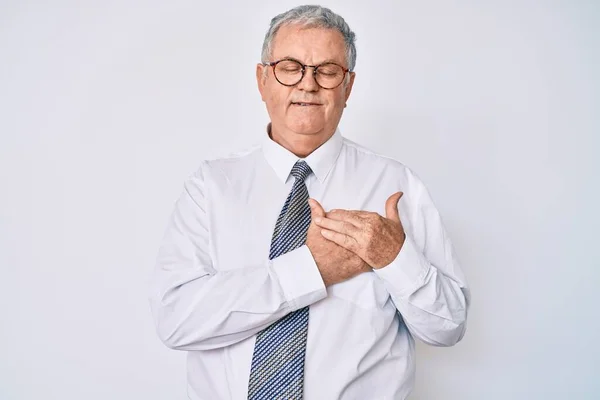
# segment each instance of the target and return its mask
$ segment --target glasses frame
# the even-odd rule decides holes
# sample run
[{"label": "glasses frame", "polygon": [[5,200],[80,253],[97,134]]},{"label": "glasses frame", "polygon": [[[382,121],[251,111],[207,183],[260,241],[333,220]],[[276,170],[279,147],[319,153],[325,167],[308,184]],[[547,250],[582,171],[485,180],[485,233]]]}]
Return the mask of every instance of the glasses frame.
[{"label": "glasses frame", "polygon": [[[343,83],[347,73],[349,72],[349,69],[342,66],[334,62],[325,62],[318,65],[308,65],[304,64],[298,60],[291,58],[284,58],[279,60],[271,62],[266,63],[262,63],[263,66],[268,66],[272,67],[274,76],[277,81],[282,85],[288,87],[292,87],[298,85],[304,78],[307,67],[313,68],[313,77],[315,81],[319,87],[325,90],[332,90],[338,87]],[[343,77],[339,84],[333,87],[329,88],[323,87],[317,80],[316,74],[319,67],[328,64],[332,64],[342,68],[343,72]],[[288,84],[282,83],[278,78],[275,69],[278,64],[284,61],[292,61],[296,62],[301,65],[302,69],[301,77],[296,83],[292,84]]]}]

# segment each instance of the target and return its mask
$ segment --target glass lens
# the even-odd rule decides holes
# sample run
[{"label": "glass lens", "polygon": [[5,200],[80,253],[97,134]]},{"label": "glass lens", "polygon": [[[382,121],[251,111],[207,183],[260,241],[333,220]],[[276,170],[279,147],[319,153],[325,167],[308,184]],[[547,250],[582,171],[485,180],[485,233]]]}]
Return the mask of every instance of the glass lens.
[{"label": "glass lens", "polygon": [[287,85],[293,85],[297,83],[301,80],[302,76],[302,65],[296,61],[290,60],[283,60],[276,65],[274,70],[275,76],[282,84]]},{"label": "glass lens", "polygon": [[342,67],[336,64],[329,63],[323,64],[318,67],[316,75],[316,80],[318,84],[324,88],[334,88],[341,84],[343,80],[344,76],[344,71]]}]

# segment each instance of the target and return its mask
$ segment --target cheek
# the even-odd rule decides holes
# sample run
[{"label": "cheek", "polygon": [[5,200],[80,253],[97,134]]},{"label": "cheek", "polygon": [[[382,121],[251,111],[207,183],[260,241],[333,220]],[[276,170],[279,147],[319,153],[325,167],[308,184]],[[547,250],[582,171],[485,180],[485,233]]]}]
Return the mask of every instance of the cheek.
[{"label": "cheek", "polygon": [[284,107],[287,105],[288,101],[289,94],[284,90],[278,89],[280,88],[274,88],[277,90],[270,90],[268,97],[269,102],[271,106],[276,107]]},{"label": "cheek", "polygon": [[341,111],[344,107],[345,102],[344,100],[344,96],[342,91],[336,91],[335,93],[331,93],[327,100],[328,104],[328,113],[336,113]]}]

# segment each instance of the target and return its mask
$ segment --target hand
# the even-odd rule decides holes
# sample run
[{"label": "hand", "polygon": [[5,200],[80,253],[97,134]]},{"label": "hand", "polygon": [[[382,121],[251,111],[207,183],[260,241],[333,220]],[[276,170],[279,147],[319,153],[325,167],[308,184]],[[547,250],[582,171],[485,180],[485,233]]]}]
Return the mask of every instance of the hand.
[{"label": "hand", "polygon": [[388,265],[395,259],[404,243],[405,239],[405,233],[400,220],[397,207],[398,202],[403,195],[401,191],[390,196],[386,202],[386,218],[374,212],[342,210],[336,209],[329,212],[326,217],[320,216],[313,221],[322,228],[321,233],[325,238],[356,254],[373,268],[378,269]]},{"label": "hand", "polygon": [[324,218],[326,214],[321,205],[315,199],[309,199],[309,204],[311,208],[311,216],[312,220],[307,232],[307,238],[306,243],[318,267],[324,282],[326,286],[341,282],[351,278],[363,272],[367,272],[372,270],[366,262],[354,253],[323,237],[321,233],[321,229],[314,223],[315,218],[319,217]]}]

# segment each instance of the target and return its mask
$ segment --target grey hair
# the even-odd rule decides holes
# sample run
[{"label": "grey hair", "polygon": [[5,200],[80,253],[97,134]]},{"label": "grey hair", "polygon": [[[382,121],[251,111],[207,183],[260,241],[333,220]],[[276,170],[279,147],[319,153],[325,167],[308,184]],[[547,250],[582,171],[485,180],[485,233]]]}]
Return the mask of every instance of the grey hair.
[{"label": "grey hair", "polygon": [[261,61],[265,63],[269,62],[272,50],[272,43],[274,38],[280,27],[286,24],[299,24],[304,27],[309,28],[315,27],[319,28],[334,29],[340,32],[343,36],[346,47],[346,57],[347,67],[350,71],[354,70],[357,55],[355,43],[356,35],[341,16],[333,12],[328,8],[316,5],[301,5],[276,16],[271,21],[270,26],[265,36],[262,49]]}]

